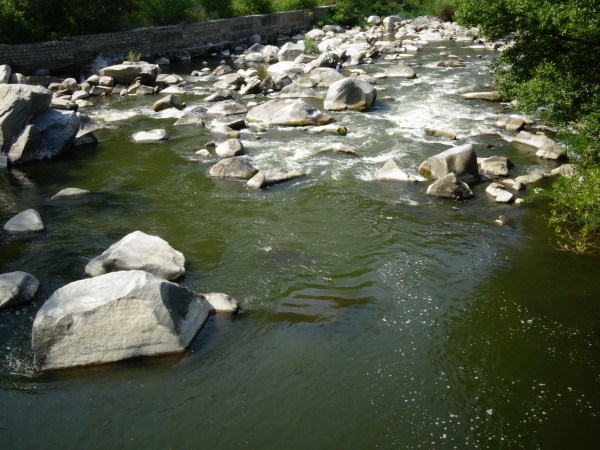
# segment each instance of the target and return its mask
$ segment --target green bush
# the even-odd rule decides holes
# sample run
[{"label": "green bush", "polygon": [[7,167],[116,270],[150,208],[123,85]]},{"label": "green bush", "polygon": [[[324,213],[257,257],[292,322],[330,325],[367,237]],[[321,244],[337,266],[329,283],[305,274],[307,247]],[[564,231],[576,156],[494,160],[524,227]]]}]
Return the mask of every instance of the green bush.
[{"label": "green bush", "polygon": [[318,45],[315,40],[309,37],[305,36],[303,37],[304,49],[304,53],[311,54],[319,54],[320,52]]},{"label": "green bush", "polygon": [[272,0],[272,10],[276,12],[297,10],[313,8],[317,6],[317,0]]},{"label": "green bush", "polygon": [[236,16],[242,16],[249,15],[264,14],[272,12],[270,0],[231,0],[231,9],[232,13]]}]

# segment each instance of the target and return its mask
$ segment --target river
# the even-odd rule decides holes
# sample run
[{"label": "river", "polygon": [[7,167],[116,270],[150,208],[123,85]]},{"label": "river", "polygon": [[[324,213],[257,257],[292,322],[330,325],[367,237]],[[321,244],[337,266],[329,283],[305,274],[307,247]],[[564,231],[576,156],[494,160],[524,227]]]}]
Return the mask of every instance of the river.
[{"label": "river", "polygon": [[[261,191],[247,190],[243,182],[211,180],[206,172],[218,160],[197,158],[193,154],[214,138],[205,130],[173,127],[175,112],[152,113],[153,97],[99,99],[91,115],[110,109],[139,110],[146,118],[97,130],[98,147],[49,163],[36,163],[0,172],[0,222],[27,208],[38,209],[47,227],[46,232],[23,236],[0,233],[0,273],[23,269],[40,279],[41,288],[31,305],[0,312],[0,447],[5,449],[212,448],[224,449],[509,448],[593,448],[597,443],[600,401],[600,273],[598,259],[560,252],[546,223],[547,204],[527,199],[523,206],[495,204],[484,191],[485,184],[474,186],[475,198],[461,202],[426,197],[426,183],[405,184],[374,181],[374,175],[390,157],[402,168],[415,169],[425,158],[446,148],[448,141],[424,136],[424,127],[456,130],[459,144],[473,142],[478,156],[506,155],[514,162],[513,176],[557,166],[502,138],[477,134],[493,126],[506,105],[459,99],[458,93],[489,89],[487,64],[494,54],[462,43],[431,43],[416,55],[416,80],[378,80],[378,100],[370,112],[335,112],[334,117],[349,129],[348,136],[314,135],[293,128],[240,135],[255,167],[301,169],[307,177]],[[187,273],[180,283],[197,292],[226,292],[238,300],[245,310],[237,317],[211,317],[184,356],[129,361],[105,366],[40,375],[33,371],[30,338],[34,314],[56,288],[83,277],[86,263],[130,231],[138,230],[160,236],[185,255]],[[163,127],[171,139],[155,144],[132,144],[133,132]],[[315,155],[321,147],[340,141],[356,150],[361,158]],[[50,201],[51,196],[67,186],[88,189],[93,193],[77,201]],[[442,50],[465,58],[467,68],[437,68]],[[185,95],[187,106],[208,106],[200,93]],[[170,69],[185,75],[201,65],[196,61]],[[382,61],[363,67],[370,75],[393,63]],[[210,84],[194,81],[197,93]],[[495,223],[504,214],[505,225]]]}]

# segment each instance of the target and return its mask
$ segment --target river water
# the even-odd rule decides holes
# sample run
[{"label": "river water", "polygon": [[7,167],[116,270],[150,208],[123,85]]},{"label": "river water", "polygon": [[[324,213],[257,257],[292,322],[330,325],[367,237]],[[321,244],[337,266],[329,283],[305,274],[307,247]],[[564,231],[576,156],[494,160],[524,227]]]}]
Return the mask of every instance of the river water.
[{"label": "river water", "polygon": [[[348,136],[312,135],[300,130],[279,129],[263,133],[241,132],[246,151],[257,168],[303,169],[306,178],[260,191],[248,190],[242,182],[211,180],[206,173],[217,159],[197,159],[193,154],[213,138],[206,130],[173,128],[176,112],[152,113],[153,97],[99,100],[91,116],[108,109],[138,110],[147,117],[98,130],[99,146],[51,163],[31,164],[0,173],[1,223],[25,208],[37,208],[48,228],[44,233],[24,236],[0,234],[0,273],[22,269],[38,277],[42,287],[31,305],[0,312],[0,448],[223,448],[271,449],[406,448],[592,448],[597,442],[600,400],[600,275],[598,260],[557,251],[544,219],[548,205],[530,201],[521,206],[494,204],[484,192],[485,185],[474,186],[475,198],[461,203],[425,196],[426,184],[403,184],[373,181],[374,176],[388,158],[411,170],[448,143],[422,134],[425,127],[457,130],[460,143],[474,143],[478,156],[507,155],[515,164],[512,175],[554,167],[501,137],[476,135],[483,129],[492,128],[506,106],[460,99],[458,93],[490,88],[486,64],[494,55],[459,43],[432,43],[416,56],[416,80],[378,80],[379,99],[371,111],[332,114],[349,130]],[[34,314],[56,288],[83,277],[84,264],[128,233],[137,229],[160,236],[185,254],[187,273],[180,283],[198,292],[227,292],[245,307],[238,317],[212,317],[183,356],[148,359],[40,376],[33,371],[30,338]],[[131,144],[133,132],[162,127],[169,131],[169,141],[152,144]],[[337,141],[353,147],[361,158],[315,156],[319,149]],[[82,200],[51,202],[51,195],[73,185],[93,192]],[[207,107],[202,90],[210,84],[197,81],[185,99],[189,107]],[[464,57],[467,68],[437,68],[441,50]],[[382,62],[364,68],[370,75],[392,63]],[[200,62],[171,69],[188,75]],[[502,214],[506,225],[494,222]]]}]

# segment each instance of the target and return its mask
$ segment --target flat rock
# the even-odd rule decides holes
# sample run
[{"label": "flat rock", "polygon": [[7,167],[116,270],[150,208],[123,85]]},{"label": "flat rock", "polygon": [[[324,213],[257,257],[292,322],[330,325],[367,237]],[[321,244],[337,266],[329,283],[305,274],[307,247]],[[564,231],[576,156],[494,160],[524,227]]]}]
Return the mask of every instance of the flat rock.
[{"label": "flat rock", "polygon": [[504,185],[497,183],[491,183],[486,189],[486,193],[494,198],[496,202],[501,203],[511,203],[514,199],[514,195],[506,190],[506,188]]},{"label": "flat rock", "polygon": [[416,78],[416,74],[413,68],[407,65],[403,64],[400,64],[387,68],[384,72],[385,77],[392,78],[401,78],[412,79]]},{"label": "flat rock", "polygon": [[66,188],[60,191],[50,198],[53,200],[75,199],[87,196],[91,191],[83,189],[71,187],[70,188]]},{"label": "flat rock", "polygon": [[154,142],[169,139],[165,129],[154,129],[154,130],[137,132],[133,134],[132,138],[133,142],[138,143],[143,143]]},{"label": "flat rock", "polygon": [[206,111],[209,114],[221,116],[226,116],[240,114],[244,114],[248,112],[248,109],[243,105],[233,100],[223,100],[225,101],[218,102]]},{"label": "flat rock", "polygon": [[255,174],[247,183],[247,187],[254,189],[264,188],[268,186],[285,182],[305,176],[304,172],[296,171],[266,170],[263,170]]},{"label": "flat rock", "polygon": [[499,92],[495,91],[491,91],[487,92],[479,92],[465,93],[461,94],[461,98],[472,100],[484,100],[494,102],[501,102],[502,100],[501,96],[500,96]]},{"label": "flat rock", "polygon": [[201,295],[205,298],[209,305],[211,313],[218,313],[216,314],[225,313],[234,314],[239,312],[240,308],[239,303],[235,299],[228,295],[223,293],[205,293]]}]

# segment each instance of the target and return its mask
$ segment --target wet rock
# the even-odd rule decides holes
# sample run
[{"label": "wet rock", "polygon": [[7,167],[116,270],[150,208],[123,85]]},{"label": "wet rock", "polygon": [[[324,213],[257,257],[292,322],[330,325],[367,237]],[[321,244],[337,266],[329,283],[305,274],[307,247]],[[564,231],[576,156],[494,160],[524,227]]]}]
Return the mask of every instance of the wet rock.
[{"label": "wet rock", "polygon": [[472,183],[478,181],[480,177],[477,162],[477,157],[471,144],[468,144],[460,146],[454,147],[431,157],[424,161],[418,169],[418,173],[426,177],[440,178],[445,176],[449,173],[455,173],[463,181],[467,183]]},{"label": "wet rock", "polygon": [[91,192],[88,190],[73,187],[69,188],[66,188],[60,191],[56,194],[51,197],[51,200],[61,200],[76,199],[81,198],[89,194]]},{"label": "wet rock", "polygon": [[172,248],[168,243],[158,236],[149,235],[140,231],[134,231],[112,245],[100,255],[90,261],[85,268],[85,274],[89,276],[94,277],[111,272],[123,270],[142,270],[168,280],[174,280],[185,274],[185,259],[182,253]]},{"label": "wet rock", "polygon": [[491,183],[486,189],[486,193],[493,197],[497,203],[511,203],[514,199],[514,195],[506,190],[506,188],[504,185],[497,183]]},{"label": "wet rock", "polygon": [[244,148],[242,143],[237,139],[232,138],[225,141],[221,143],[216,146],[215,151],[216,155],[220,157],[228,158],[241,155],[244,153]]},{"label": "wet rock", "polygon": [[533,172],[528,174],[516,177],[515,181],[524,185],[526,185],[538,182],[544,178],[546,176],[541,172]]},{"label": "wet rock", "polygon": [[406,171],[400,168],[397,164],[393,159],[388,159],[385,163],[381,170],[375,175],[375,180],[384,181],[405,182],[409,182],[424,181],[425,179],[421,177],[414,176],[410,174]]},{"label": "wet rock", "polygon": [[426,128],[425,133],[427,136],[444,138],[452,140],[456,140],[457,136],[456,132],[448,130]]},{"label": "wet rock", "polygon": [[201,128],[205,128],[205,124],[201,117],[197,116],[194,112],[187,112],[180,118],[174,123],[174,126],[193,126]]},{"label": "wet rock", "polygon": [[493,177],[504,177],[509,175],[509,169],[514,165],[505,157],[493,156],[488,158],[478,158],[478,162],[480,171],[485,173]]},{"label": "wet rock", "polygon": [[29,302],[35,295],[39,286],[39,282],[36,277],[25,272],[19,271],[5,273],[0,275],[0,309],[6,308],[23,304]]},{"label": "wet rock", "polygon": [[501,102],[502,100],[501,96],[500,96],[499,92],[495,91],[488,92],[476,92],[460,94],[462,98],[472,100],[485,100],[493,102]]},{"label": "wet rock", "polygon": [[210,314],[225,314],[223,313],[235,314],[240,311],[240,306],[236,299],[228,295],[217,292],[212,292],[209,294],[202,294],[208,303],[210,307]]},{"label": "wet rock", "polygon": [[526,146],[537,150],[536,155],[545,159],[558,160],[566,158],[565,150],[557,143],[542,133],[534,134],[523,131],[521,131],[516,137],[512,139],[512,142]]},{"label": "wet rock", "polygon": [[206,111],[209,114],[221,116],[226,116],[240,114],[244,114],[248,112],[248,109],[244,105],[239,103],[234,100],[223,100],[225,101],[218,102]]},{"label": "wet rock", "polygon": [[170,94],[157,101],[152,105],[152,109],[156,112],[159,112],[168,109],[172,108],[181,109],[185,107],[185,103],[183,103],[178,95]]},{"label": "wet rock", "polygon": [[455,173],[451,172],[437,180],[428,187],[427,192],[428,195],[445,198],[464,199],[472,197],[473,193],[467,184],[459,179]]},{"label": "wet rock", "polygon": [[321,96],[314,88],[310,87],[304,87],[295,82],[291,84],[284,87],[281,90],[277,98],[321,98]]},{"label": "wet rock", "polygon": [[507,131],[518,131],[522,130],[525,126],[525,122],[523,118],[519,117],[514,117],[509,120],[505,127]]},{"label": "wet rock", "polygon": [[4,230],[11,232],[28,232],[43,231],[45,227],[40,215],[35,209],[28,209],[23,211],[10,219],[4,224]]},{"label": "wet rock", "polygon": [[335,155],[343,155],[353,157],[360,157],[356,150],[346,145],[339,143],[335,143],[324,147],[317,152],[317,155],[328,155],[326,154]]},{"label": "wet rock", "polygon": [[466,67],[465,62],[461,60],[457,60],[451,59],[453,60],[443,60],[439,62],[438,62],[437,66],[439,67],[454,68],[459,68]]},{"label": "wet rock", "polygon": [[336,123],[333,124],[323,125],[324,126],[308,127],[308,134],[319,134],[324,133],[337,135],[344,136],[347,134],[347,127],[341,125]]},{"label": "wet rock", "polygon": [[138,143],[146,143],[159,141],[169,139],[165,129],[156,129],[148,131],[142,131],[134,133],[132,137],[133,142]]},{"label": "wet rock", "polygon": [[346,78],[330,84],[324,103],[325,110],[332,110],[336,111],[343,110],[353,110],[366,111],[372,106],[377,96],[377,89],[369,83],[364,81],[352,78]]},{"label": "wet rock", "polygon": [[305,176],[304,172],[296,171],[264,170],[256,173],[247,183],[247,188],[256,189],[263,188],[268,186],[285,182]]},{"label": "wet rock", "polygon": [[55,291],[39,310],[33,323],[32,342],[35,369],[42,371],[113,362],[136,357],[183,352],[206,321],[211,308],[204,297],[178,285],[140,270],[116,272],[71,283]]},{"label": "wet rock", "polygon": [[221,101],[233,99],[233,91],[229,89],[221,89],[206,97],[204,100],[208,102],[221,102]]},{"label": "wet rock", "polygon": [[227,158],[220,161],[209,170],[209,175],[213,177],[222,178],[235,178],[248,180],[252,178],[258,171],[246,158],[238,156],[230,158]]}]

